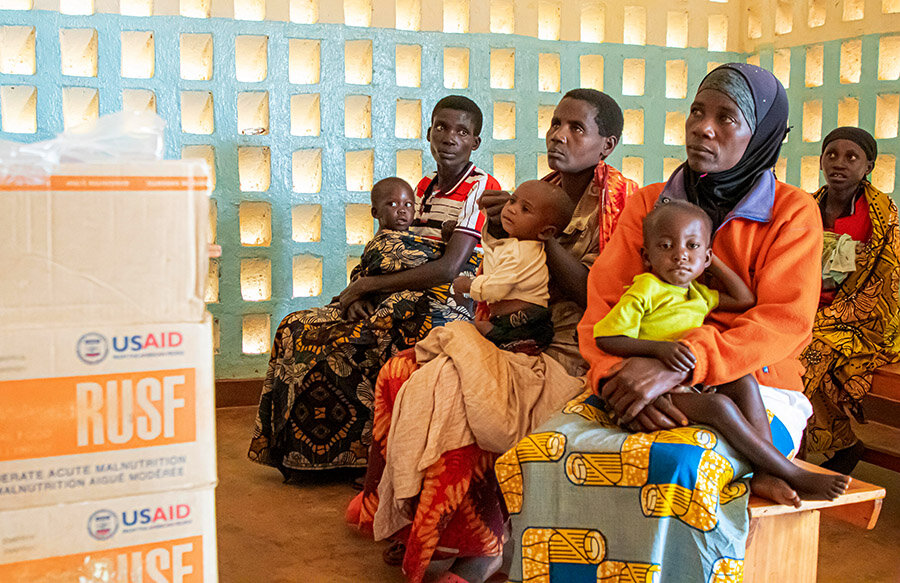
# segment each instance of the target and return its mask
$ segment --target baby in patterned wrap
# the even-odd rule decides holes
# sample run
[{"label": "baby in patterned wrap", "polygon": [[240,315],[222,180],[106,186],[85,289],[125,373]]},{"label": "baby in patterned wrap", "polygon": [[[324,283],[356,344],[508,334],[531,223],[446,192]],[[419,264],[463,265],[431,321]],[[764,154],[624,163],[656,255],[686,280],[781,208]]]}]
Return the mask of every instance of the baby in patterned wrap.
[{"label": "baby in patterned wrap", "polygon": [[[365,257],[374,256],[382,263],[386,260],[383,256],[375,256],[371,249],[377,242],[393,235],[408,232],[413,219],[414,211],[414,193],[410,185],[403,179],[396,177],[387,177],[374,184],[371,193],[371,215],[377,220],[379,228],[372,240],[368,242],[362,256],[360,265],[354,268],[351,279],[365,268]],[[347,320],[358,320],[370,315],[374,308],[370,299],[357,304],[351,305],[347,313]],[[403,264],[402,257],[397,257],[397,269],[411,267]],[[401,248],[395,248],[394,251],[401,252]],[[337,296],[331,302],[338,302]],[[395,230],[396,234],[388,233]]]},{"label": "baby in patterned wrap", "polygon": [[396,177],[389,177],[376,182],[371,191],[371,214],[379,223],[379,232],[384,229],[400,231],[407,231],[413,219],[414,211],[414,194],[410,185],[403,179]]},{"label": "baby in patterned wrap", "polygon": [[[647,214],[643,223],[644,244],[641,251],[647,271],[636,276],[619,301],[605,317],[594,325],[594,336],[598,347],[607,353],[625,357],[655,357],[672,369],[687,372],[694,368],[695,358],[688,346],[679,342],[682,335],[692,328],[702,325],[707,314],[715,309],[737,312],[746,311],[757,302],[754,294],[738,275],[713,254],[711,249],[712,225],[710,218],[702,209],[685,201],[676,200],[659,205]],[[665,394],[692,422],[708,425],[721,432],[728,442],[754,465],[757,475],[765,473],[777,492],[776,497],[799,507],[802,499],[833,499],[845,491],[849,483],[848,476],[809,472],[794,465],[773,446],[767,415],[755,378],[750,373],[732,382],[713,387],[688,388]],[[706,270],[722,284],[724,291],[713,290],[695,281]]]},{"label": "baby in patterned wrap", "polygon": [[456,293],[486,303],[490,312],[490,320],[476,320],[475,325],[484,336],[502,349],[532,353],[540,352],[553,341],[554,331],[549,309],[549,279],[544,242],[557,235],[568,225],[574,211],[574,203],[561,188],[544,181],[532,180],[524,183],[518,187],[502,209],[500,222],[508,237],[496,240],[485,227],[482,236],[484,252],[483,273],[473,279],[466,276],[457,277],[452,284]]}]

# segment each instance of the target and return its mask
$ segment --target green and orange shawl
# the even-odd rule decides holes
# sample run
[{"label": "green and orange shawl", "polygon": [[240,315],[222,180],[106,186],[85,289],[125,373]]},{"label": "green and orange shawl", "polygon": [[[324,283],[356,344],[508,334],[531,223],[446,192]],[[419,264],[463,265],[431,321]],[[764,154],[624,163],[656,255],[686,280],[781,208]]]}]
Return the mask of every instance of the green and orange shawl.
[{"label": "green and orange shawl", "polygon": [[[804,391],[814,405],[814,415],[807,427],[806,445],[809,452],[825,452],[850,446],[855,442],[847,412],[862,421],[860,402],[871,388],[873,369],[900,359],[898,284],[900,273],[900,230],[898,226],[898,210],[891,198],[866,181],[863,186],[872,226],[872,234],[863,251],[857,257],[857,269],[843,281],[830,305],[820,307],[815,320],[812,342],[801,355],[801,361],[807,368],[804,378]],[[826,194],[826,186],[813,195],[819,203]]]}]

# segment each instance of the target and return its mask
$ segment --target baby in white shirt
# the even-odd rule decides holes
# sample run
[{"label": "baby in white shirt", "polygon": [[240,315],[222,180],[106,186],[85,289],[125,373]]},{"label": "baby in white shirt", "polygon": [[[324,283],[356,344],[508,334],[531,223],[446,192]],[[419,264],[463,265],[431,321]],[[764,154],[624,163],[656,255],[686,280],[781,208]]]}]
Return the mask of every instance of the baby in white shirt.
[{"label": "baby in white shirt", "polygon": [[503,349],[538,353],[551,343],[554,333],[548,305],[549,295],[548,289],[549,277],[544,248],[544,242],[560,233],[568,224],[574,211],[574,203],[561,188],[544,181],[534,180],[523,183],[517,188],[501,212],[501,225],[508,234],[507,238],[495,239],[485,227],[482,237],[484,256],[481,274],[473,279],[465,276],[457,277],[452,284],[455,292],[469,295],[476,300],[486,302],[490,311],[490,321],[476,320],[475,324],[484,336]]}]

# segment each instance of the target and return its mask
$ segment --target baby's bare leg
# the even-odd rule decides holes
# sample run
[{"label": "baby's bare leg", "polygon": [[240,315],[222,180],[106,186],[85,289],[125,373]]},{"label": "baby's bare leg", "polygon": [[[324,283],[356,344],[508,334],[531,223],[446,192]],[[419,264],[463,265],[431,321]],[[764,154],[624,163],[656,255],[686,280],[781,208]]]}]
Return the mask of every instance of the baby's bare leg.
[{"label": "baby's bare leg", "polygon": [[[769,473],[784,480],[799,492],[801,497],[811,499],[833,499],[843,493],[849,483],[849,478],[841,475],[820,474],[806,471],[793,464],[772,445],[771,440],[761,437],[757,429],[749,423],[733,400],[723,395],[714,393],[703,394],[671,393],[670,397],[674,405],[683,412],[691,421],[709,425],[721,433],[735,449],[748,459],[756,470]],[[799,506],[800,501],[796,493],[784,492],[774,498],[780,502]]]},{"label": "baby's bare leg", "polygon": [[[735,381],[718,386],[716,391],[732,399],[748,421],[766,441],[772,443],[771,430],[763,401],[759,392],[759,386],[755,378],[750,374]],[[783,504],[795,504],[798,496],[789,483],[773,474],[771,474],[760,468],[755,474],[751,481],[751,490],[756,494],[779,502]],[[817,476],[814,481],[820,484],[824,480]],[[797,485],[806,498],[803,485]],[[842,488],[846,488],[847,480]],[[814,482],[813,489],[817,486]]]},{"label": "baby's bare leg", "polygon": [[767,413],[759,391],[759,386],[755,378],[751,375],[746,375],[734,381],[717,386],[716,393],[730,398],[737,406],[745,418],[756,431],[761,438],[772,442],[771,430]]},{"label": "baby's bare leg", "polygon": [[[735,381],[717,386],[717,392],[732,399],[748,421],[762,438],[772,443],[771,430],[764,404],[761,397],[756,379],[751,375],[746,375]],[[755,471],[750,483],[751,491],[755,494],[782,504],[796,506],[800,504],[800,498],[796,491],[784,480],[761,469]]]},{"label": "baby's bare leg", "polygon": [[[727,396],[736,404],[747,420],[757,432],[759,436],[767,441],[772,442],[771,430],[764,404],[761,397],[756,379],[751,375],[746,375],[735,381],[717,386],[717,393]],[[761,469],[757,469],[749,484],[753,493],[768,499],[787,505],[799,505],[800,498],[796,491],[784,480]]]}]

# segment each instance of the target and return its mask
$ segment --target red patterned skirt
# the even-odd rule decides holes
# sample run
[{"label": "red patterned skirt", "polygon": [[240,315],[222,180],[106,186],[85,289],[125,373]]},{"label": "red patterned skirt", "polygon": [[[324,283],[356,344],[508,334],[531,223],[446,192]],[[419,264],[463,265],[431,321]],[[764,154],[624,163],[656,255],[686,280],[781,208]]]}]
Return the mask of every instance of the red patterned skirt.
[{"label": "red patterned skirt", "polygon": [[[493,468],[497,455],[482,450],[473,444],[446,453],[426,471],[412,524],[395,533],[391,539],[405,543],[406,549],[402,567],[410,583],[420,583],[431,560],[461,557],[496,556],[502,553],[506,514]],[[401,386],[418,367],[413,348],[398,354],[383,366],[375,383],[373,440],[369,453],[364,489],[350,504],[347,511],[347,522],[367,534],[372,535],[374,515],[379,503],[378,487],[385,465],[386,440],[389,432],[394,401]]]}]

